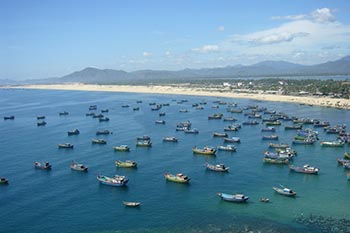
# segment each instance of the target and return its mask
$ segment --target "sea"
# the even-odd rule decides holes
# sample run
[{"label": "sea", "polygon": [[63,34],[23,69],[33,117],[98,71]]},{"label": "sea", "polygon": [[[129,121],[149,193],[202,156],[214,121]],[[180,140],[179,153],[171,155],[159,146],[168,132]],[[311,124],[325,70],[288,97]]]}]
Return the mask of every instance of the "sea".
[{"label": "sea", "polygon": [[[282,122],[282,126],[275,126],[279,141],[262,140],[262,124],[250,126],[243,125],[239,131],[228,133],[241,139],[236,152],[217,151],[216,156],[194,155],[191,147],[199,147],[224,145],[223,139],[211,136],[213,132],[220,132],[231,123],[220,120],[208,120],[208,116],[217,113],[236,118],[237,125],[249,119],[243,114],[226,112],[229,103],[236,103],[237,107],[258,106],[300,118],[309,118],[329,121],[331,125],[345,124],[350,128],[350,111],[337,109],[288,103],[259,101],[255,100],[194,96],[128,93],[53,90],[0,89],[0,154],[0,176],[9,179],[9,185],[0,185],[0,233],[45,232],[55,233],[70,232],[102,233],[123,232],[350,232],[350,182],[346,178],[346,170],[336,162],[336,158],[342,158],[344,153],[350,151],[349,145],[337,148],[319,146],[321,141],[332,141],[336,139],[335,134],[326,134],[322,128],[315,128],[311,125],[303,125],[319,132],[319,140],[313,145],[297,145],[292,147],[298,152],[292,163],[299,166],[309,164],[320,169],[319,175],[308,175],[290,172],[287,165],[275,165],[262,163],[264,151],[274,151],[268,146],[269,142],[282,143],[291,143],[296,131],[283,129],[292,122]],[[95,177],[99,174],[108,176],[123,175],[130,179],[126,187],[114,187],[100,184]],[[248,202],[243,204],[226,202],[220,199],[218,192],[233,194],[241,193],[249,197]],[[166,181],[164,177],[165,171],[174,174],[183,173],[191,178],[189,185]],[[102,113],[111,120],[103,123],[87,115],[90,105],[97,105],[96,113],[108,108],[109,113]],[[176,123],[190,121],[200,134],[187,134],[176,130]],[[297,196],[293,198],[279,195],[271,187],[283,185],[297,191]],[[136,147],[135,142],[137,136],[150,135],[153,144],[151,148]],[[213,164],[223,163],[231,169],[226,173],[206,170],[206,162]],[[115,167],[115,160],[135,160],[139,166],[135,169]],[[73,159],[90,167],[87,173],[71,170],[69,165]],[[38,170],[32,165],[35,161],[52,163],[52,170]],[[128,144],[131,152],[115,152],[113,146]],[[141,201],[141,207],[125,207],[123,201]],[[175,136],[180,140],[176,143],[162,142],[164,136]],[[72,143],[75,149],[58,149],[58,143]],[[103,138],[108,142],[104,145],[92,144],[92,138]],[[113,134],[96,136],[96,130],[109,129]],[[46,126],[37,126],[37,116],[45,116]],[[150,103],[165,104],[159,111],[152,111]],[[79,128],[80,134],[68,136],[67,131]],[[270,199],[269,203],[259,202],[262,196]],[[15,120],[3,120],[4,116],[15,116]],[[199,110],[191,105],[200,103],[203,109]],[[165,124],[154,124],[159,119],[165,120]],[[59,116],[62,111],[67,111],[69,115]],[[166,116],[159,116],[159,112],[165,112]],[[189,112],[179,112],[185,108]],[[132,109],[138,107],[138,112]]]}]

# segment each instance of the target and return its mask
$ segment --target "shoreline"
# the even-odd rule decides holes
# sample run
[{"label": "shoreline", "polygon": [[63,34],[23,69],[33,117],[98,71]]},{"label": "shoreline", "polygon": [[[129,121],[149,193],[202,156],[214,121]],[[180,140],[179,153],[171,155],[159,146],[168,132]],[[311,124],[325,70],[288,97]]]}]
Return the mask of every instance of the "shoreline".
[{"label": "shoreline", "polygon": [[89,84],[74,83],[70,84],[61,84],[39,85],[8,86],[2,86],[1,89],[31,89],[54,90],[88,91],[117,92],[135,93],[156,94],[186,95],[199,96],[221,97],[230,98],[237,98],[252,99],[264,101],[268,101],[283,102],[303,104],[313,106],[332,107],[330,108],[345,109],[350,110],[350,100],[346,99],[339,99],[326,97],[298,96],[291,96],[274,94],[258,93],[240,93],[217,90],[210,90],[210,88],[203,88],[180,85],[135,85],[137,86],[129,85],[97,85]]}]

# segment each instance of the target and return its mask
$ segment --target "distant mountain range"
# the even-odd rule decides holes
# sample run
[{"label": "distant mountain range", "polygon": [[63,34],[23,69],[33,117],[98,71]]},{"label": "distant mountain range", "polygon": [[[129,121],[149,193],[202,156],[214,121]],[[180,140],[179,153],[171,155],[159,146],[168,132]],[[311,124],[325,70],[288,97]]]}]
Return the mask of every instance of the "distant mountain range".
[{"label": "distant mountain range", "polygon": [[350,55],[337,60],[315,65],[303,65],[282,61],[265,61],[257,63],[253,65],[246,66],[240,65],[217,68],[187,69],[176,71],[141,70],[132,72],[128,72],[120,70],[104,69],[100,69],[88,67],[80,71],[77,71],[59,78],[35,79],[18,82],[10,80],[0,80],[0,85],[9,84],[9,85],[18,84],[51,84],[76,82],[90,84],[133,84],[161,82],[184,82],[193,80],[223,78],[222,79],[253,77],[265,77],[288,76],[346,75],[350,75]]}]

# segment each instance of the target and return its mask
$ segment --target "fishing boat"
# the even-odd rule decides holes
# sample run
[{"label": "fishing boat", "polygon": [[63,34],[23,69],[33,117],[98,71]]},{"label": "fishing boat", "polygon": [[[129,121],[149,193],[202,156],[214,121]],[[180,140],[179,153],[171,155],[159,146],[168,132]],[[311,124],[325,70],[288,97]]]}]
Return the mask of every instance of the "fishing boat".
[{"label": "fishing boat", "polygon": [[314,123],[314,127],[326,127],[330,125],[331,124],[327,121],[323,121],[323,122]]},{"label": "fishing boat", "polygon": [[182,173],[179,173],[175,175],[169,173],[165,173],[164,176],[166,179],[167,180],[174,182],[183,183],[188,183],[190,180],[190,178]]},{"label": "fishing boat", "polygon": [[228,151],[232,152],[236,151],[236,147],[233,145],[228,145],[226,146],[218,146],[217,149],[223,151]]},{"label": "fishing boat", "polygon": [[15,118],[15,116],[6,116],[2,119],[7,120],[14,120]]},{"label": "fishing boat", "polygon": [[48,123],[45,121],[39,121],[38,123],[37,121],[37,126],[44,126]]},{"label": "fishing boat", "polygon": [[185,122],[181,122],[177,123],[176,127],[185,127],[190,128],[192,124],[190,121],[183,121]]},{"label": "fishing boat", "polygon": [[224,128],[224,131],[237,131],[242,127],[238,124],[232,124],[234,125],[230,125]]},{"label": "fishing boat", "polygon": [[341,140],[338,140],[334,141],[329,141],[331,142],[325,141],[321,141],[320,144],[321,146],[330,147],[343,147],[345,143],[345,142]]},{"label": "fishing boat", "polygon": [[348,161],[347,163],[343,163],[343,167],[346,169],[350,170],[350,164]]},{"label": "fishing boat", "polygon": [[123,205],[125,205],[127,207],[138,207],[142,204],[139,202],[135,202],[123,201]]},{"label": "fishing boat", "polygon": [[106,140],[102,139],[92,139],[91,142],[92,140],[92,144],[106,144],[107,143]]},{"label": "fishing boat", "polygon": [[109,109],[103,109],[102,108],[101,113],[108,113],[109,111]]},{"label": "fishing boat", "polygon": [[163,142],[178,142],[178,139],[176,137],[170,136],[172,137],[165,137],[163,138]]},{"label": "fishing boat", "polygon": [[289,163],[289,159],[276,159],[264,157],[263,160],[263,162],[273,164],[280,164],[282,165],[287,164]]},{"label": "fishing boat", "polygon": [[151,110],[152,111],[157,111],[161,109],[162,107],[162,105],[158,104],[156,105],[154,106],[156,107],[152,107]]},{"label": "fishing boat", "polygon": [[347,152],[345,152],[343,156],[344,159],[346,159],[350,160],[350,154]]},{"label": "fishing boat", "polygon": [[342,165],[344,165],[346,163],[350,163],[350,160],[346,159],[337,158],[338,163]]},{"label": "fishing boat", "polygon": [[103,117],[105,118],[99,118],[99,122],[106,122],[110,120],[108,117]]},{"label": "fishing boat", "polygon": [[48,170],[52,168],[52,165],[48,162],[43,163],[39,162],[34,162],[33,164],[35,168],[44,170]]},{"label": "fishing boat", "polygon": [[285,187],[284,188],[281,184],[280,187],[273,187],[273,190],[279,194],[287,196],[291,196],[291,197],[296,195],[297,193],[295,192],[291,189]]},{"label": "fishing boat", "polygon": [[243,111],[243,109],[228,108],[227,107],[227,112],[234,113],[242,113]]},{"label": "fishing boat", "polygon": [[104,115],[102,114],[95,114],[94,113],[93,118],[100,118],[98,119],[104,118]]},{"label": "fishing boat", "polygon": [[291,146],[288,144],[282,144],[284,143],[281,144],[269,143],[269,147],[274,148],[282,148],[283,149],[288,148]]},{"label": "fishing boat", "polygon": [[95,116],[95,113],[93,112],[89,112],[84,115],[88,116]]},{"label": "fishing boat", "polygon": [[275,153],[267,151],[264,154],[264,158],[266,158],[278,160],[283,160],[287,159],[290,160],[295,156],[288,153],[280,153],[282,152]]},{"label": "fishing boat", "polygon": [[127,104],[125,104],[121,106],[123,107],[121,108],[127,108],[131,107]]},{"label": "fishing boat", "polygon": [[137,100],[136,103],[142,103],[144,101],[140,100]]},{"label": "fishing boat", "polygon": [[135,161],[129,160],[124,161],[116,160],[115,163],[117,167],[129,168],[133,168],[137,167],[137,163]]},{"label": "fishing boat", "polygon": [[139,111],[141,109],[139,107],[135,107],[134,106],[133,111]]},{"label": "fishing boat", "polygon": [[223,118],[223,121],[237,121],[237,119],[232,117],[227,117]]},{"label": "fishing boat", "polygon": [[8,179],[4,178],[5,177],[0,177],[0,184],[8,184],[9,183]]},{"label": "fishing boat", "polygon": [[207,163],[206,164],[207,169],[214,171],[221,172],[228,172],[229,168],[230,167],[227,167],[223,164],[218,164],[214,165]]},{"label": "fishing boat", "polygon": [[266,202],[264,203],[269,202],[269,198],[263,197],[261,199],[260,197],[260,202]]},{"label": "fishing boat", "polygon": [[273,127],[265,127],[267,128],[262,128],[261,131],[264,132],[274,132],[277,130]]},{"label": "fishing boat", "polygon": [[89,105],[89,110],[96,110],[97,109],[97,105],[91,105],[90,107]]},{"label": "fishing boat", "polygon": [[192,148],[193,153],[196,154],[211,155],[215,155],[216,151],[216,149],[212,147],[206,146],[202,149],[198,148],[196,146]]},{"label": "fishing boat", "polygon": [[306,164],[305,165],[301,167],[299,166],[290,165],[289,168],[292,171],[300,173],[309,174],[318,174],[319,170],[318,168],[310,166],[311,165]]},{"label": "fishing boat", "polygon": [[190,112],[186,109],[180,109],[179,112],[181,113],[185,113]]},{"label": "fishing boat", "polygon": [[299,140],[294,140],[293,139],[292,144],[297,145],[313,145],[315,141],[316,140],[309,138],[305,138],[307,139]]},{"label": "fishing boat", "polygon": [[61,143],[63,144],[58,144],[58,148],[73,149],[74,147],[74,145],[70,143]]},{"label": "fishing boat", "polygon": [[65,111],[61,112],[59,112],[59,116],[64,116],[69,115],[69,112]]},{"label": "fishing boat", "polygon": [[45,116],[37,116],[37,120],[41,120],[45,119]]},{"label": "fishing boat", "polygon": [[227,133],[213,132],[212,136],[213,134],[213,137],[226,137],[229,135]]},{"label": "fishing boat", "polygon": [[232,194],[234,195],[230,194],[222,193],[217,193],[220,198],[221,196],[222,200],[223,200],[231,202],[238,202],[242,203],[243,202],[248,202],[246,201],[250,198],[249,197],[242,194]]},{"label": "fishing boat", "polygon": [[263,135],[262,138],[262,140],[278,140],[279,139],[278,135]]},{"label": "fishing boat", "polygon": [[233,137],[229,138],[225,137],[224,140],[226,142],[233,142],[240,143],[240,138],[238,137]]},{"label": "fishing boat", "polygon": [[277,121],[273,121],[267,122],[264,124],[267,126],[276,126],[281,125],[281,123],[278,119]]},{"label": "fishing boat", "polygon": [[102,175],[98,175],[97,178],[98,181],[102,184],[113,186],[125,186],[128,182],[129,181],[127,177],[126,176],[122,176],[116,175],[114,177],[110,177]]},{"label": "fishing boat", "polygon": [[176,131],[184,131],[190,129],[187,127],[176,127]]},{"label": "fishing boat", "polygon": [[81,132],[77,129],[73,129],[75,130],[71,130],[67,132],[68,136],[73,135],[79,135],[80,133]]},{"label": "fishing boat", "polygon": [[107,135],[112,133],[108,130],[106,129],[104,130],[100,130],[96,131],[96,135]]},{"label": "fishing boat", "polygon": [[219,113],[215,113],[215,114],[208,116],[208,120],[217,119],[222,119],[223,114]]},{"label": "fishing boat", "polygon": [[165,112],[161,112],[160,111],[159,116],[165,116],[167,114]]},{"label": "fishing boat", "polygon": [[149,140],[137,140],[136,145],[136,146],[141,147],[150,147],[152,146],[152,142]]},{"label": "fishing boat", "polygon": [[115,146],[114,149],[116,151],[130,151],[130,150],[129,146],[125,145],[121,145],[119,146]]},{"label": "fishing boat", "polygon": [[163,120],[157,120],[156,119],[155,124],[164,124],[167,123]]},{"label": "fishing boat", "polygon": [[289,125],[285,126],[285,130],[298,130],[302,129],[303,125],[301,124],[296,124],[298,125],[293,125],[287,126]]},{"label": "fishing boat", "polygon": [[88,167],[75,161],[72,161],[70,165],[70,168],[73,170],[80,171],[84,171],[84,172],[88,171]]},{"label": "fishing boat", "polygon": [[254,120],[252,121],[246,121],[241,124],[243,125],[258,125],[259,123],[259,122]]},{"label": "fishing boat", "polygon": [[189,134],[197,134],[200,132],[196,129],[190,129],[186,128],[182,131],[184,131],[184,133]]},{"label": "fishing boat", "polygon": [[142,135],[144,136],[139,136],[135,139],[138,140],[151,140],[151,137],[147,135]]}]

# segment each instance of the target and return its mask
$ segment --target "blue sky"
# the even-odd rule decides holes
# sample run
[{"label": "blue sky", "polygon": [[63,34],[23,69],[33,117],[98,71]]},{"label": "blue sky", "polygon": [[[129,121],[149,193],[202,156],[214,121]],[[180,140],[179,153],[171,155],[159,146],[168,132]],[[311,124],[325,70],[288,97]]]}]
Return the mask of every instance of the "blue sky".
[{"label": "blue sky", "polygon": [[14,0],[8,1],[0,0],[0,78],[19,79],[57,77],[88,67],[131,71],[143,69],[170,70],[178,70],[186,68],[220,67],[239,64],[249,65],[265,60],[283,60],[303,64],[314,64],[337,59],[350,54],[350,1],[346,0],[281,0],[193,1],[186,0],[172,1],[137,1],[99,0],[45,0]]}]

